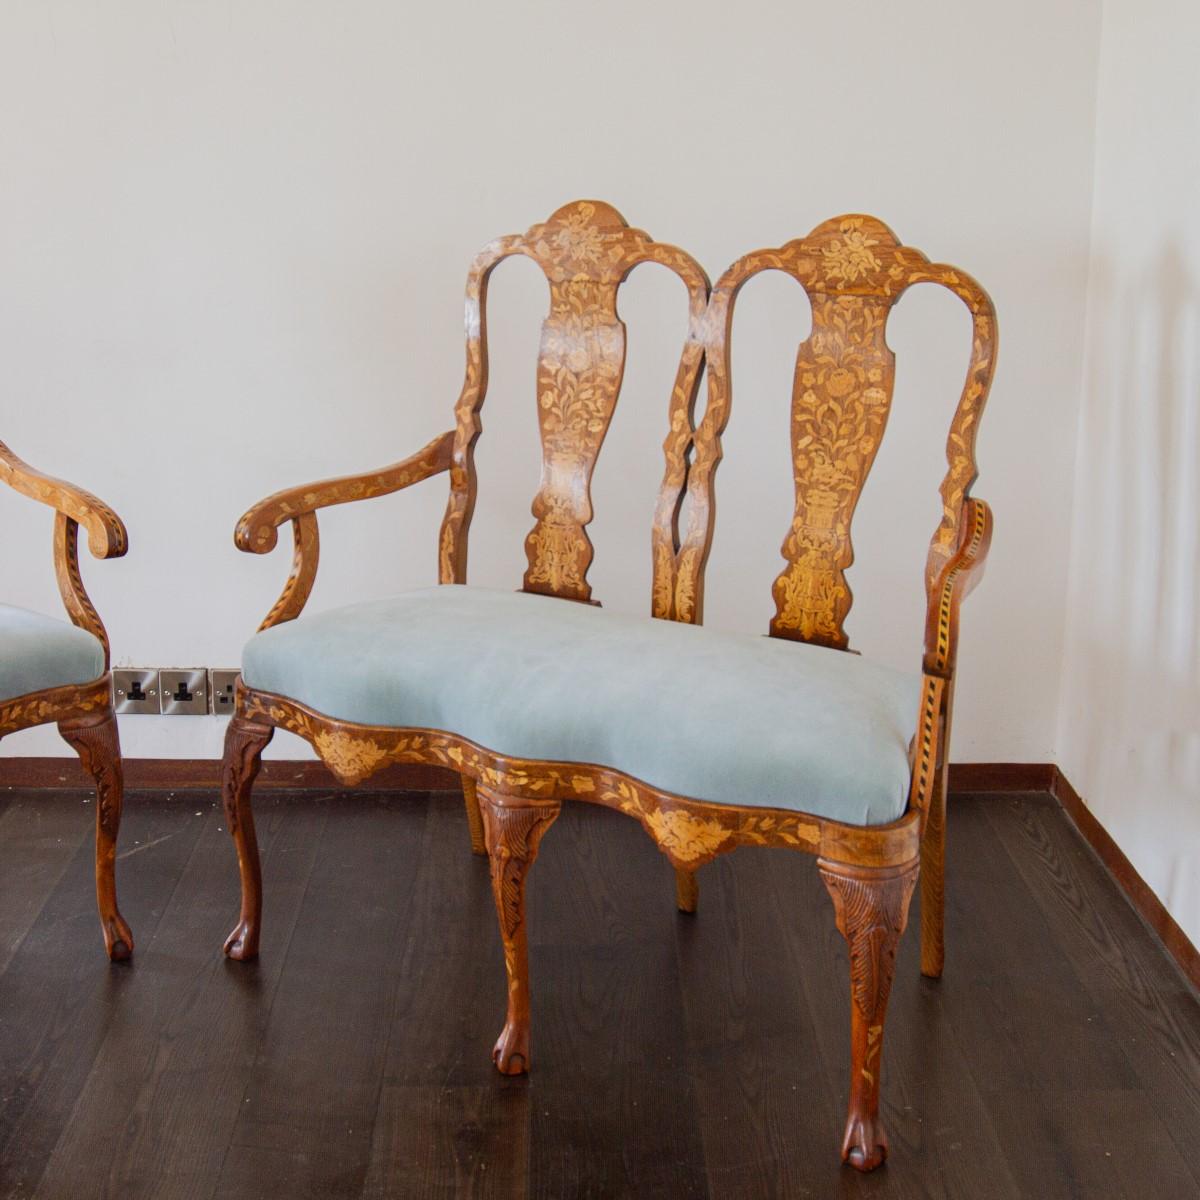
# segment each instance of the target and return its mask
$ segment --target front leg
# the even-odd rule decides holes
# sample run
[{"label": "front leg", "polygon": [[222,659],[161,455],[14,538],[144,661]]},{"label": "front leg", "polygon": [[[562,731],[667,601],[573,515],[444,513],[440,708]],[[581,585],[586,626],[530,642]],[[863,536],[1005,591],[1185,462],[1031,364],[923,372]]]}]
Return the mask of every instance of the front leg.
[{"label": "front leg", "polygon": [[222,798],[227,825],[236,845],[241,885],[241,909],[238,923],[224,943],[224,953],[235,960],[246,961],[257,957],[261,924],[262,898],[261,869],[251,804],[251,790],[261,764],[261,752],[273,737],[274,727],[234,715],[227,730],[222,771]]},{"label": "front leg", "polygon": [[834,862],[821,858],[817,866],[834,903],[837,923],[849,946],[852,1011],[851,1035],[852,1069],[848,1116],[842,1149],[842,1159],[861,1171],[870,1171],[886,1160],[888,1143],[879,1112],[881,1056],[886,1010],[894,972],[897,946],[906,924],[910,899],[917,879],[919,859],[897,867],[871,868]]},{"label": "front leg", "polygon": [[95,875],[98,910],[107,954],[112,961],[123,961],[131,956],[134,945],[132,934],[117,905],[115,879],[115,853],[120,823],[123,797],[123,773],[116,719],[110,709],[100,715],[63,721],[58,724],[59,732],[78,754],[85,769],[94,779],[97,796],[95,856]]},{"label": "front leg", "polygon": [[530,1009],[527,938],[524,901],[526,875],[536,858],[542,836],[560,813],[560,801],[531,801],[482,788],[477,788],[490,862],[491,877],[503,944],[508,984],[507,1016],[505,1025],[493,1051],[493,1060],[501,1073],[515,1075],[530,1070]]}]

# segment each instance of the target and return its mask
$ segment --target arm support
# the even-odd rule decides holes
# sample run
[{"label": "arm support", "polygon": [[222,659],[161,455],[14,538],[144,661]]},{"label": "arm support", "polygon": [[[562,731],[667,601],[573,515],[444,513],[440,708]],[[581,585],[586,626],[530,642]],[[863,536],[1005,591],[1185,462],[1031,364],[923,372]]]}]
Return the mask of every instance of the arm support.
[{"label": "arm support", "polygon": [[26,464],[5,445],[0,442],[0,479],[18,492],[56,509],[53,546],[55,574],[64,606],[72,623],[96,636],[104,647],[106,671],[109,665],[109,644],[105,628],[83,585],[78,561],[78,531],[81,524],[87,529],[90,552],[97,558],[115,558],[125,554],[129,545],[124,523],[110,508],[93,495],[72,484],[47,475]]},{"label": "arm support", "polygon": [[962,601],[981,579],[991,541],[993,524],[991,510],[984,501],[969,497],[964,503],[962,523],[963,538],[957,551],[948,561],[929,592],[925,638],[924,673],[948,679],[953,676],[957,650],[959,609]]},{"label": "arm support", "polygon": [[337,478],[279,492],[254,506],[241,518],[235,531],[235,543],[242,551],[263,554],[277,546],[279,525],[288,519],[293,522],[293,565],[283,592],[260,626],[261,631],[299,616],[312,590],[319,561],[319,532],[316,512],[319,508],[389,494],[449,469],[455,436],[452,430],[437,437],[417,453],[378,472]]},{"label": "arm support", "polygon": [[969,498],[965,501],[961,526],[965,533],[959,548],[940,573],[928,597],[923,678],[917,729],[912,748],[913,770],[909,804],[921,812],[922,829],[940,778],[944,789],[947,743],[949,737],[958,634],[958,620],[961,601],[981,580],[992,533],[992,517],[990,507],[981,500]]}]

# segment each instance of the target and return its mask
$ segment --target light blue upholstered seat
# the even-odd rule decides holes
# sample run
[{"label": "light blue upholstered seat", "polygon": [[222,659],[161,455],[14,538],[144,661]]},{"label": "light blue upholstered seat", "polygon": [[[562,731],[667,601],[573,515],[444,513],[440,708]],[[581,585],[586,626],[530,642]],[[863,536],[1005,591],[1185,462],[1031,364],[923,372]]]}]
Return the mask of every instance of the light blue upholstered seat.
[{"label": "light blue upholstered seat", "polygon": [[282,623],[254,637],[244,650],[243,675],[248,686],[291,698],[335,719],[371,725],[432,728],[457,733],[489,749],[514,757],[602,764],[675,794],[721,803],[785,807],[860,825],[887,823],[904,813],[909,779],[908,744],[915,730],[920,678],[868,662],[856,655],[760,636],[722,633],[672,622],[621,616],[597,607],[535,595],[448,584]]},{"label": "light blue upholstered seat", "polygon": [[0,605],[0,702],[33,692],[65,685],[90,683],[104,673],[104,650],[99,640],[90,633],[66,622],[16,607]]}]

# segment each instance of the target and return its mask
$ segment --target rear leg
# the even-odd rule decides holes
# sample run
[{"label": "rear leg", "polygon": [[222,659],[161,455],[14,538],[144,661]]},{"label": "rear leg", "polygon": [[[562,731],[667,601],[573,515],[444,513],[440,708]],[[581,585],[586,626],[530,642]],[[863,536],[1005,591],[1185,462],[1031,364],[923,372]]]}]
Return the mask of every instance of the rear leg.
[{"label": "rear leg", "polygon": [[945,951],[944,942],[946,815],[945,772],[939,771],[929,806],[921,844],[921,974],[936,979],[943,974]]},{"label": "rear leg", "polygon": [[677,907],[680,912],[692,914],[697,911],[699,890],[694,870],[675,867]]},{"label": "rear leg", "polygon": [[483,822],[475,780],[467,776],[461,776],[465,806],[470,836],[472,853],[485,857],[487,853]]}]

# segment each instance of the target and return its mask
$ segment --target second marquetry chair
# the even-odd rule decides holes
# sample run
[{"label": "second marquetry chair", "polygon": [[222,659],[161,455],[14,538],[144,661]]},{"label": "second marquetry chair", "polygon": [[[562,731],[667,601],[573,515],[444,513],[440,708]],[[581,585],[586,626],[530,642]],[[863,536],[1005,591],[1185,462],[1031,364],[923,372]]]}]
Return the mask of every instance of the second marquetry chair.
[{"label": "second marquetry chair", "polygon": [[[251,509],[237,526],[236,544],[258,554],[275,547],[279,525],[292,522],[295,559],[287,587],[244,654],[236,712],[225,743],[224,801],[242,872],[242,912],[225,950],[237,959],[258,953],[262,886],[249,796],[261,753],[277,726],[304,736],[341,781],[356,784],[390,762],[425,762],[460,772],[473,822],[485,835],[509,981],[507,1018],[493,1055],[499,1070],[514,1074],[530,1067],[525,881],[543,836],[567,798],[614,807],[638,819],[676,869],[679,907],[695,908],[694,871],[717,855],[743,845],[788,847],[815,856],[850,952],[853,1073],[842,1157],[864,1171],[881,1163],[888,1147],[879,1116],[880,1055],[895,954],[919,869],[922,873],[922,970],[941,973],[945,778],[960,601],[978,577],[990,540],[991,513],[967,493],[975,475],[974,438],[994,367],[995,326],[988,297],[969,277],[901,245],[879,221],[855,215],[824,223],[806,238],[740,259],[709,296],[705,274],[683,251],[653,242],[603,203],[567,205],[527,234],[492,242],[473,263],[467,286],[467,370],[453,428],[413,456],[384,470],[281,492]],[[889,311],[908,286],[927,281],[947,286],[966,302],[975,324],[968,376],[950,431],[942,515],[925,564],[928,611],[922,671],[902,674],[845,652],[851,518],[883,433],[892,397],[893,359],[883,336]],[[747,279],[768,268],[786,272],[804,287],[812,303],[813,331],[799,349],[789,426],[797,493],[768,638],[699,629],[705,565],[713,532],[713,481],[730,406],[729,334],[736,295]],[[652,617],[637,619],[607,613],[590,601],[590,478],[620,392],[626,342],[615,299],[629,270],[647,260],[673,269],[688,288],[690,323],[667,413],[664,476],[651,528]],[[531,257],[547,275],[551,294],[536,374],[543,461],[522,589],[514,594],[466,586],[467,532],[477,493],[473,453],[486,389],[485,294],[492,268],[511,254]],[[446,471],[451,493],[439,540],[440,586],[298,619],[316,572],[318,508],[390,493]],[[699,376],[707,358],[708,402],[699,424],[693,419]]]},{"label": "second marquetry chair", "polygon": [[129,927],[118,910],[115,885],[115,855],[123,798],[122,764],[116,722],[112,706],[109,645],[105,628],[82,583],[78,558],[78,526],[86,528],[91,554],[100,558],[120,557],[127,551],[126,529],[118,516],[94,496],[76,486],[34,470],[0,442],[0,479],[18,492],[56,509],[53,538],[54,569],[69,623],[8,605],[0,605],[0,737],[28,727],[54,722],[94,780],[97,793],[95,861],[96,892],[102,932],[107,953],[112,960],[129,959],[134,945]]}]

